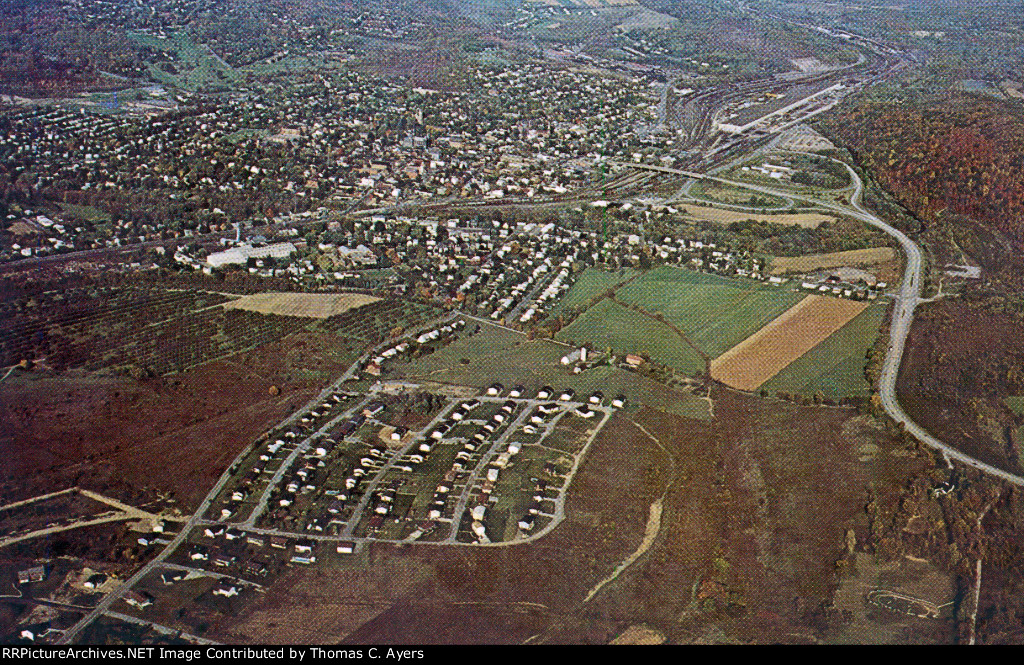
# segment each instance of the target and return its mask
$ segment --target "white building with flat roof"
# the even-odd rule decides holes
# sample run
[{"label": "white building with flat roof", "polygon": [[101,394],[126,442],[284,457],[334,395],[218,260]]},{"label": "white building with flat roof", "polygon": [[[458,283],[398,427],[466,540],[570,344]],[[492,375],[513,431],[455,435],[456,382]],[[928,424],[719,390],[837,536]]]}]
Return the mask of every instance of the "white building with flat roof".
[{"label": "white building with flat roof", "polygon": [[278,258],[286,258],[296,251],[295,245],[289,242],[266,245],[259,247],[243,244],[224,251],[212,253],[206,258],[206,264],[212,268],[217,268],[225,265],[244,264],[251,258],[260,259],[269,257]]}]

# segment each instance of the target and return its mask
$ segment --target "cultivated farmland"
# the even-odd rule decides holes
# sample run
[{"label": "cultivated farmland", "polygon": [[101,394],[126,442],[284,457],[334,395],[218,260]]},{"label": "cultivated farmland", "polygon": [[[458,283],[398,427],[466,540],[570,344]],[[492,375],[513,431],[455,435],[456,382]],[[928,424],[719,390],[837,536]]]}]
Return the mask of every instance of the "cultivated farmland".
[{"label": "cultivated farmland", "polygon": [[727,224],[750,220],[810,228],[816,228],[824,222],[837,222],[836,216],[819,213],[794,213],[768,214],[743,212],[710,207],[702,207],[689,205],[685,209],[687,214],[693,218]]},{"label": "cultivated farmland", "polygon": [[771,265],[771,273],[776,275],[788,273],[802,273],[844,266],[875,265],[891,262],[896,258],[895,249],[888,247],[875,247],[863,249],[821,254],[792,257],[775,257]]},{"label": "cultivated farmland", "polygon": [[733,387],[743,390],[754,390],[802,355],[810,350],[866,309],[868,303],[817,296],[808,296],[775,320],[712,362],[711,373],[713,378]]},{"label": "cultivated farmland", "polygon": [[570,290],[551,311],[552,316],[573,308],[584,307],[595,297],[607,290],[632,278],[638,273],[634,269],[624,268],[617,271],[611,271],[590,267],[583,272]]},{"label": "cultivated farmland", "polygon": [[321,319],[325,319],[380,300],[380,298],[367,295],[350,293],[327,294],[307,293],[260,293],[242,297],[224,304],[225,309],[237,309],[258,312],[258,313]]},{"label": "cultivated farmland", "polygon": [[[616,297],[625,302],[639,305],[648,311],[662,314],[666,321],[678,327],[709,357],[716,358],[743,340],[797,303],[803,297],[799,294],[747,280],[734,279],[667,266],[663,266],[649,272],[617,292]],[[627,310],[628,326],[640,325],[634,313]],[[671,345],[682,345],[677,335],[668,330]],[[639,333],[634,326],[633,338],[640,337]]]},{"label": "cultivated farmland", "polygon": [[829,399],[836,400],[846,397],[869,395],[871,387],[865,376],[866,352],[874,343],[885,314],[885,306],[877,304],[868,308],[843,327],[830,335],[819,344],[789,365],[761,386],[773,394],[781,391],[794,393],[810,397],[817,393]]},{"label": "cultivated farmland", "polygon": [[557,335],[557,339],[580,344],[589,344],[602,351],[609,348],[616,354],[634,353],[647,355],[686,374],[693,374],[705,370],[705,363],[697,353],[668,326],[609,300],[604,299],[583,313],[570,325],[562,329]]}]

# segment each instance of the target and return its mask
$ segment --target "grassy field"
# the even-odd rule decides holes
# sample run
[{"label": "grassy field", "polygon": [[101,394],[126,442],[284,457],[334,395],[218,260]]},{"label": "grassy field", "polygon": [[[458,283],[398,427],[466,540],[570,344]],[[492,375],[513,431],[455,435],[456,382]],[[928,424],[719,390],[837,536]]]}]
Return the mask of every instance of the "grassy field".
[{"label": "grassy field", "polygon": [[210,49],[194,43],[186,32],[177,32],[164,39],[155,36],[140,33],[130,34],[131,38],[140,44],[168,53],[173,61],[169,63],[149,64],[149,71],[154,80],[192,91],[227,90],[237,81],[238,77],[234,69],[214,54]]},{"label": "grassy field", "polygon": [[610,271],[589,267],[582,273],[569,291],[552,310],[551,315],[556,316],[560,313],[575,307],[583,307],[593,298],[610,288],[633,277],[638,272],[629,268],[624,268],[618,271]]},{"label": "grassy field", "polygon": [[726,204],[747,206],[759,208],[786,208],[786,201],[778,197],[767,194],[764,194],[726,185],[701,181],[696,184],[691,188],[690,193],[694,198]]},{"label": "grassy field", "polygon": [[851,300],[819,296],[807,296],[796,305],[715,360],[711,365],[711,376],[728,385],[743,390],[752,391],[847,324],[867,307],[866,303]]},{"label": "grassy field", "polygon": [[1015,396],[1011,396],[1004,398],[1004,401],[1009,408],[1018,416],[1024,416],[1024,395],[1019,395]]},{"label": "grassy field", "polygon": [[260,76],[282,73],[293,73],[302,72],[312,69],[321,69],[329,68],[331,63],[322,55],[314,53],[307,55],[299,55],[289,56],[275,60],[267,59],[239,68],[239,72],[243,74],[254,74]]},{"label": "grassy field", "polygon": [[[747,280],[733,279],[666,266],[653,270],[619,291],[617,297],[624,301],[638,304],[648,311],[662,313],[667,320],[681,329],[711,358],[715,358],[734,346],[800,301],[803,295]],[[673,346],[678,338],[670,331]],[[636,318],[634,313],[626,311],[627,317]]]},{"label": "grassy field", "polygon": [[[530,395],[546,383],[556,388],[571,387],[581,396],[600,389],[608,399],[618,393],[624,394],[632,406],[644,404],[668,413],[696,418],[708,418],[708,407],[706,402],[688,392],[675,390],[653,380],[622,369],[606,366],[598,366],[576,375],[559,363],[560,359],[569,349],[562,345],[546,340],[528,341],[524,335],[498,326],[481,323],[481,331],[473,336],[463,335],[456,341],[430,355],[407,362],[397,361],[387,366],[387,378],[401,378],[414,381],[430,381],[483,388],[498,380],[508,388],[517,383],[523,384]],[[704,367],[695,354],[690,361],[697,369]],[[467,330],[476,325],[469,322]]]},{"label": "grassy field", "polygon": [[100,222],[109,222],[111,219],[109,213],[98,208],[91,206],[66,203],[58,203],[62,213],[73,218],[95,223]]},{"label": "grassy field", "polygon": [[867,396],[871,391],[864,374],[867,349],[874,343],[885,313],[885,306],[876,304],[866,310],[762,385],[771,394],[782,391],[811,396],[820,391],[826,398],[837,399],[847,396]]},{"label": "grassy field", "polygon": [[654,359],[687,374],[692,374],[705,370],[705,365],[700,356],[663,323],[658,322],[605,299],[579,316],[572,324],[562,329],[557,336],[559,340],[590,344],[602,351],[610,347],[615,354],[633,353],[648,354]]},{"label": "grassy field", "polygon": [[[662,266],[643,275],[617,292],[616,297],[621,301],[637,304],[649,312],[662,314],[666,321],[681,329],[690,340],[710,358],[717,358],[762,328],[802,300],[804,294],[743,280],[695,272],[670,266]],[[863,375],[866,349],[874,342],[884,313],[884,307],[875,306],[861,313],[787,366],[762,386],[771,392],[786,391],[809,395],[819,392],[830,398],[868,394],[870,389]],[[611,348],[614,353],[643,353],[684,373],[692,374],[704,370],[704,362],[696,352],[667,325],[606,299],[589,309],[558,333],[557,339],[578,344],[589,343],[599,352]],[[617,281],[618,274],[591,269],[584,274],[567,296],[575,304],[584,303]]]}]

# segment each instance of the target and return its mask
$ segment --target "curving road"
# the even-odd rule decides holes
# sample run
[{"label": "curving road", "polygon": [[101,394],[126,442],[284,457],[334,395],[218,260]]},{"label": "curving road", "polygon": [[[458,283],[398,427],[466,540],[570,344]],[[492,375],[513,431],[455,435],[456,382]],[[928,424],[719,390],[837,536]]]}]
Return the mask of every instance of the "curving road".
[{"label": "curving road", "polygon": [[952,459],[1018,486],[1024,486],[1024,477],[1011,473],[975,458],[939,440],[913,421],[898,402],[896,391],[896,381],[916,306],[921,300],[923,277],[923,255],[919,246],[903,232],[887,223],[862,206],[863,182],[854,169],[844,162],[836,160],[848,170],[853,186],[849,207],[776,189],[699,173],[651,165],[620,163],[621,166],[666,172],[720,183],[776,196],[784,196],[811,204],[824,209],[854,218],[876,227],[898,240],[907,258],[907,263],[891,321],[890,340],[879,383],[879,394],[886,413],[922,442],[939,451],[948,459]]}]

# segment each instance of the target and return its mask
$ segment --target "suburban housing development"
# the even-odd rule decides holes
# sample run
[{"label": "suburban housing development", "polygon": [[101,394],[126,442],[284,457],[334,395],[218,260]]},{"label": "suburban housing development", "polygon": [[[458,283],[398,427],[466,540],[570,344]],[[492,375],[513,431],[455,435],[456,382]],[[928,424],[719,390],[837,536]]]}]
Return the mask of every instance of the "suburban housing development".
[{"label": "suburban housing development", "polygon": [[655,644],[994,644],[1022,642],[1019,593],[1024,474],[1024,202],[1020,7],[1011,2],[920,0],[889,6],[730,0],[327,0],[305,3],[228,0],[31,0],[0,7],[0,587],[0,643],[15,645],[196,645]]}]

